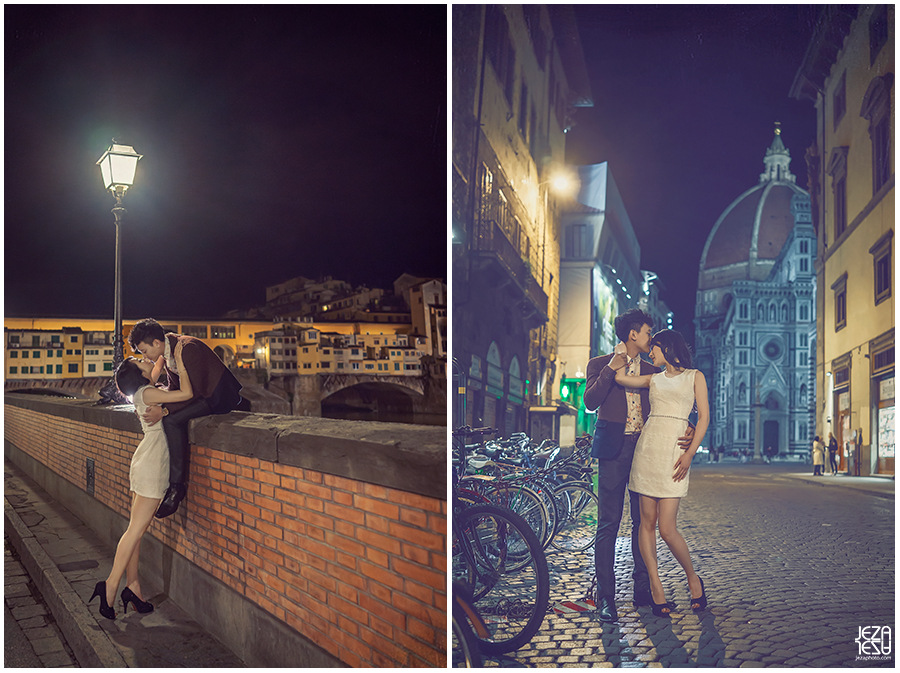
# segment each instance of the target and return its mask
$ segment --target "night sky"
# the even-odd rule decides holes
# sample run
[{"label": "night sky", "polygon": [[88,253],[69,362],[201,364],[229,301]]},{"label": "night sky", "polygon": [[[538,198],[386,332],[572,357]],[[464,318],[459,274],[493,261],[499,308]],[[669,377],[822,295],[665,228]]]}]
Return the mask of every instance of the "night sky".
[{"label": "night sky", "polygon": [[815,140],[817,114],[811,102],[789,99],[789,90],[802,61],[819,12],[819,6],[734,5],[730,6],[577,5],[575,11],[592,89],[594,108],[576,111],[575,126],[567,137],[567,160],[575,165],[608,161],[641,247],[642,268],[656,272],[668,290],[661,295],[675,314],[675,326],[691,343],[699,261],[707,236],[724,209],[743,192],[756,185],[764,169],[763,158],[774,137],[774,122],[782,122],[782,138],[791,155],[791,170],[801,187],[808,190],[804,152]]},{"label": "night sky", "polygon": [[5,5],[5,315],[112,317],[114,276],[114,199],[103,187],[96,162],[114,139],[144,155],[124,204],[128,212],[123,229],[123,311],[126,317],[217,317],[227,310],[264,304],[266,287],[296,276],[327,276],[387,289],[401,273],[446,278],[447,88],[446,6],[112,6]]}]

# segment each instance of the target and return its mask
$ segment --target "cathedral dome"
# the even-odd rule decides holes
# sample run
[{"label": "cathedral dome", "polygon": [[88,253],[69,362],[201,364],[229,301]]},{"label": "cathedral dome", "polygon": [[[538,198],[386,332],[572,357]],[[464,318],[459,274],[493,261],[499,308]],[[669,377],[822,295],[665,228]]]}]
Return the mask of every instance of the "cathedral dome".
[{"label": "cathedral dome", "polygon": [[[698,293],[728,287],[736,280],[766,280],[794,225],[794,218],[791,211],[791,200],[795,195],[808,196],[806,192],[795,184],[795,176],[789,172],[790,154],[780,138],[780,128],[776,128],[776,135],[764,158],[765,170],[760,176],[760,182],[736,198],[723,212],[716,222],[706,241],[700,263]],[[715,313],[727,307],[710,306],[708,302],[700,301]]]}]

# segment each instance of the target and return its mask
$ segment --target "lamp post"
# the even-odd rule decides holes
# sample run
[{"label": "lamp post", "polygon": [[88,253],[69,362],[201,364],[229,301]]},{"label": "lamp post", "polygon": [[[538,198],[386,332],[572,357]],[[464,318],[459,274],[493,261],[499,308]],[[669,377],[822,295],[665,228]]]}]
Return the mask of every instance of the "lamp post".
[{"label": "lamp post", "polygon": [[[113,372],[117,370],[124,358],[124,345],[122,333],[121,268],[121,224],[127,211],[123,207],[122,200],[128,188],[133,185],[138,161],[142,158],[131,146],[119,144],[113,139],[110,146],[97,162],[100,167],[104,188],[110,191],[116,200],[116,205],[111,211],[115,218],[116,233],[115,242],[115,276],[114,311]],[[100,392],[101,398],[100,404],[119,403],[125,402],[118,390],[113,376],[107,384]]]}]

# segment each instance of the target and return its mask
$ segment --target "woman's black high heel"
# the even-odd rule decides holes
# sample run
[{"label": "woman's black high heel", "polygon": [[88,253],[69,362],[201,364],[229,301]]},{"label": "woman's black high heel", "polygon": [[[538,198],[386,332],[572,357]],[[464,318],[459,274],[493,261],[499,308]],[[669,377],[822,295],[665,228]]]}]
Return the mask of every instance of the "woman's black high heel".
[{"label": "woman's black high heel", "polygon": [[128,603],[131,602],[139,613],[148,613],[154,611],[154,606],[148,602],[146,602],[137,597],[137,595],[126,586],[122,591],[121,596],[123,603],[123,610],[127,615]]},{"label": "woman's black high heel", "polygon": [[116,614],[113,608],[108,603],[106,597],[106,581],[101,581],[96,584],[92,595],[88,602],[92,602],[95,597],[99,596],[101,600],[100,610],[100,614],[108,619],[115,619]]},{"label": "woman's black high heel", "polygon": [[[705,588],[703,584],[703,580],[698,577],[700,579],[701,587],[702,592],[700,598],[691,598],[692,609],[696,612],[706,609],[707,605],[707,597],[705,593]],[[695,603],[699,607],[693,607]]]},{"label": "woman's black high heel", "polygon": [[[663,603],[659,604],[656,603],[651,594],[650,603],[653,615],[661,617],[669,617],[675,605],[671,602],[664,599]],[[663,609],[669,610],[663,613]]]}]

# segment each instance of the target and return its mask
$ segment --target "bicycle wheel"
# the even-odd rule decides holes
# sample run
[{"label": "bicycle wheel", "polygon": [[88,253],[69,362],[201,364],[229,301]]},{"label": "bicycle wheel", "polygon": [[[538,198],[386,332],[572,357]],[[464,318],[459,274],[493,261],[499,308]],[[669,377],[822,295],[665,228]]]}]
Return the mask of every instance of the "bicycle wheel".
[{"label": "bicycle wheel", "polygon": [[453,598],[451,640],[451,667],[478,668],[483,667],[483,661],[473,627],[472,620],[478,622],[477,628],[483,632],[486,628],[483,621],[471,605],[471,597],[461,582],[453,581]]},{"label": "bicycle wheel", "polygon": [[[504,508],[491,505],[476,505],[462,511],[454,520],[454,550],[460,549],[453,561],[454,579],[458,579],[457,573],[463,573],[473,589],[474,605],[489,629],[491,636],[488,640],[479,638],[479,649],[485,654],[500,654],[517,650],[528,642],[538,630],[547,611],[549,600],[549,574],[545,555],[539,540],[523,518]],[[509,569],[508,558],[525,556],[528,560],[515,571]],[[491,584],[488,592],[476,591],[485,584]]]},{"label": "bicycle wheel", "polygon": [[[506,508],[523,517],[527,523],[536,534],[542,546],[548,535],[549,514],[540,496],[528,487],[497,483],[493,483],[482,492],[492,503]],[[527,562],[527,557],[519,557],[523,564]]]},{"label": "bicycle wheel", "polygon": [[552,542],[553,547],[561,551],[584,551],[594,544],[599,517],[599,502],[597,496],[588,486],[578,483],[564,484],[555,491],[559,520],[557,533]]},{"label": "bicycle wheel", "polygon": [[541,499],[546,509],[548,517],[546,536],[542,540],[542,545],[545,551],[550,544],[556,532],[558,525],[558,515],[554,492],[556,485],[552,482],[543,478],[534,478],[529,481],[530,487]]}]

